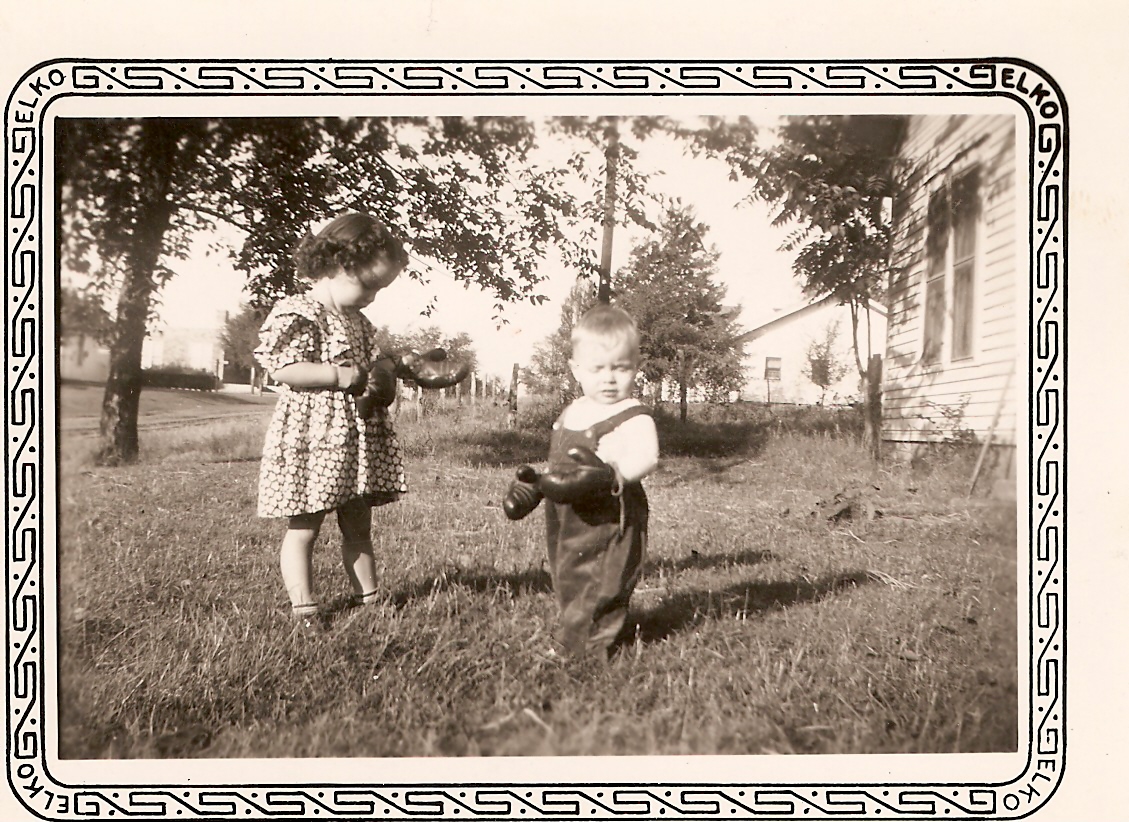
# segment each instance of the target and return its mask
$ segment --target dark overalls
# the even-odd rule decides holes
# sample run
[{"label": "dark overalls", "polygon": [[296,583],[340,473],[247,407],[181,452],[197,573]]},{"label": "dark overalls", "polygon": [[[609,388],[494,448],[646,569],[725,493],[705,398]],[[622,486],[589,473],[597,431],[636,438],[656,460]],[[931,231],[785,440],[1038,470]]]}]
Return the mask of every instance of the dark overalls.
[{"label": "dark overalls", "polygon": [[[626,620],[629,599],[640,577],[645,552],[648,515],[648,503],[641,482],[624,483],[618,495],[614,493],[571,505],[545,500],[549,565],[553,583],[561,608],[558,638],[567,653],[577,656],[599,651],[606,654],[611,650]],[[572,463],[566,454],[570,447],[583,446],[595,452],[600,439],[628,419],[647,412],[642,406],[633,406],[581,432],[564,428],[559,418],[554,425],[549,458],[550,470]]]}]

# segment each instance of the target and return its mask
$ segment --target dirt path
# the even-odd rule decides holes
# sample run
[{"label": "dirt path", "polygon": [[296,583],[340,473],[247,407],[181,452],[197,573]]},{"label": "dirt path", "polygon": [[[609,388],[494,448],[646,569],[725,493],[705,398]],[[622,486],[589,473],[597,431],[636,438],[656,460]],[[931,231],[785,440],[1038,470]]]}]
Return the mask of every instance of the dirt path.
[{"label": "dirt path", "polygon": [[[156,414],[139,417],[138,432],[192,427],[206,425],[219,421],[245,419],[264,418],[270,414],[270,409],[234,410],[204,415],[187,416],[175,414]],[[63,434],[81,437],[91,437],[97,435],[99,428],[99,419],[91,417],[60,420],[60,430]]]},{"label": "dirt path", "polygon": [[[142,392],[138,426],[139,431],[148,431],[208,425],[217,421],[261,418],[270,415],[276,399],[272,394],[261,395],[183,391],[168,389],[147,389]],[[60,392],[59,415],[60,430],[63,434],[81,437],[96,436],[99,426],[103,387],[80,384],[64,384]]]}]

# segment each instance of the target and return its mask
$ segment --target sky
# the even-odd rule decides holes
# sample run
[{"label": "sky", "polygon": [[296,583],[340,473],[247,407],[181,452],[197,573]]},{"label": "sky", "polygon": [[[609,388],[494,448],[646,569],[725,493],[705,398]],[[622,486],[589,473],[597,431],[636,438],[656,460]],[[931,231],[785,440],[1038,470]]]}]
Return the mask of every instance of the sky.
[{"label": "sky", "polygon": [[[762,204],[736,206],[750,190],[747,182],[731,182],[723,162],[685,156],[680,145],[660,137],[640,143],[637,165],[644,172],[662,171],[653,180],[654,189],[694,207],[699,220],[710,226],[705,241],[719,251],[718,279],[727,289],[726,304],[742,306],[738,322],[746,330],[770,318],[775,311],[801,305],[804,299],[791,271],[792,256],[778,250],[788,231],[772,227],[769,213]],[[450,335],[465,331],[473,340],[482,373],[508,377],[514,364],[527,365],[535,346],[557,328],[561,303],[576,280],[574,274],[550,258],[543,269],[542,291],[549,299],[538,307],[527,303],[508,305],[501,316],[508,322],[500,326],[495,316],[495,297],[474,285],[456,282],[445,270],[431,263],[422,270],[431,280],[422,284],[404,276],[382,293],[365,312],[377,326],[387,325],[397,335],[434,324]],[[166,327],[213,325],[221,311],[237,312],[244,297],[242,276],[223,255],[206,255],[202,240],[191,258],[192,275],[173,279],[162,292],[159,316]],[[633,242],[642,238],[644,232],[615,229],[612,271],[627,263]],[[420,313],[434,296],[435,308],[429,317]]]}]

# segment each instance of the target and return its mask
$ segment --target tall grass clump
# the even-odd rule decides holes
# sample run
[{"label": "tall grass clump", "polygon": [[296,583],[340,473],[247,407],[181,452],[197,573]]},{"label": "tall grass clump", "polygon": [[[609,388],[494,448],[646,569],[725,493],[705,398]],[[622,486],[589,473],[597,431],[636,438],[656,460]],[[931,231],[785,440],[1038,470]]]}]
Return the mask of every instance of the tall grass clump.
[{"label": "tall grass clump", "polygon": [[258,418],[214,421],[204,425],[149,432],[144,438],[142,453],[146,462],[153,462],[183,464],[197,462],[232,462],[257,460],[261,458],[264,437],[269,418],[266,414]]},{"label": "tall grass clump", "polygon": [[[186,424],[162,429],[144,430],[140,433],[139,463],[144,465],[163,464],[183,465],[204,462],[230,462],[255,461],[261,458],[264,435],[270,417],[264,414],[228,420],[214,420],[201,424]],[[95,437],[63,433],[60,465],[66,470],[88,469],[94,466],[99,444]]]}]

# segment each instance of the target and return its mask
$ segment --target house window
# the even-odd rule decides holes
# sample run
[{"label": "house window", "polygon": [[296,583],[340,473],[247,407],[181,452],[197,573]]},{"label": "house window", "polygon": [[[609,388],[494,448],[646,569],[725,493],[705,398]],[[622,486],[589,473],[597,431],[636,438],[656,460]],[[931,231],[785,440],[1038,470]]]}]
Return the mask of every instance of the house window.
[{"label": "house window", "polygon": [[777,357],[766,357],[765,362],[765,373],[764,378],[766,381],[770,380],[779,381],[781,378],[781,358]]},{"label": "house window", "polygon": [[931,194],[928,207],[927,224],[924,327],[922,360],[928,364],[941,363],[947,343],[950,360],[966,359],[973,355],[974,276],[977,245],[977,231],[980,214],[979,167],[974,167],[945,182],[944,186]]}]

